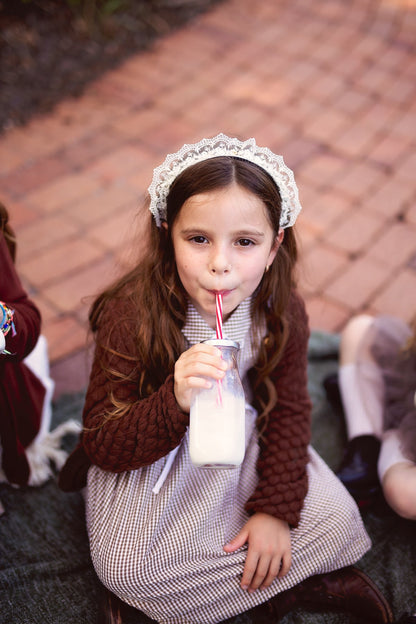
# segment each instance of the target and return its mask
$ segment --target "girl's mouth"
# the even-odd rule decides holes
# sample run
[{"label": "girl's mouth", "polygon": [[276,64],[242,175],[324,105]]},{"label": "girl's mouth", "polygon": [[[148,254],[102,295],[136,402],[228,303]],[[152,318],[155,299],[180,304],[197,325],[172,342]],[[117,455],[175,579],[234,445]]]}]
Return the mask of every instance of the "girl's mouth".
[{"label": "girl's mouth", "polygon": [[224,297],[231,293],[233,291],[231,290],[210,290],[210,291],[214,296],[217,295],[221,295]]}]

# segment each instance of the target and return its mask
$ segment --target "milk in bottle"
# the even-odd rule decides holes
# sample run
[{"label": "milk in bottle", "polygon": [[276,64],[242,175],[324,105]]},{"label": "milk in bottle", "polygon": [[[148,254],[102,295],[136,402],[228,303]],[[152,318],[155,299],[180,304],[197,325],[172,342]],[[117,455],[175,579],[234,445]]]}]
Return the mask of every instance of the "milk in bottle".
[{"label": "milk in bottle", "polygon": [[208,344],[214,345],[221,350],[222,358],[228,363],[228,368],[223,379],[218,382],[212,380],[212,387],[208,389],[203,389],[196,392],[191,404],[189,436],[191,461],[197,466],[208,468],[232,468],[240,465],[244,457],[245,449],[245,399],[244,392],[237,368],[236,355],[240,344],[230,340],[216,340],[204,341]]}]

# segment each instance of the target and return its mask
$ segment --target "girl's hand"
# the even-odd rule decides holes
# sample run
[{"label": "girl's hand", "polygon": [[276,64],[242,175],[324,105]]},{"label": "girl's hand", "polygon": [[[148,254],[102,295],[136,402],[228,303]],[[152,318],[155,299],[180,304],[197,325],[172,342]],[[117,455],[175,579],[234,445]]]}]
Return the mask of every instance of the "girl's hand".
[{"label": "girl's hand", "polygon": [[195,389],[211,388],[213,382],[205,378],[210,378],[213,380],[223,379],[227,365],[221,358],[221,351],[213,346],[199,343],[191,347],[180,356],[176,362],[174,372],[174,391],[177,403],[184,412],[189,412],[192,398],[192,394]]},{"label": "girl's hand", "polygon": [[229,543],[224,546],[225,552],[234,552],[248,542],[248,550],[241,583],[241,588],[252,592],[269,587],[275,578],[284,576],[289,570],[291,563],[291,543],[289,526],[286,522],[268,514],[262,513],[257,513],[250,518],[237,536]]}]

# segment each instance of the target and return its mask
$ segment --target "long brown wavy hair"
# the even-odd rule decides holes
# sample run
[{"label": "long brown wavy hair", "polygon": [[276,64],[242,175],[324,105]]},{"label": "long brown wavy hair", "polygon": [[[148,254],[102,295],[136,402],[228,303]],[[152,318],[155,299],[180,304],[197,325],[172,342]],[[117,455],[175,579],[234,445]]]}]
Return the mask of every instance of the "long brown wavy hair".
[{"label": "long brown wavy hair", "polygon": [[[195,195],[227,187],[235,183],[259,197],[267,208],[267,216],[276,237],[279,232],[279,224],[281,209],[281,199],[279,190],[272,178],[262,169],[253,163],[234,157],[215,157],[190,166],[177,177],[171,186],[167,199],[167,228],[158,228],[152,218],[150,222],[148,237],[141,240],[142,251],[140,260],[133,269],[100,295],[93,304],[89,316],[91,329],[95,333],[99,325],[101,315],[108,301],[114,297],[129,298],[135,311],[135,339],[136,353],[127,355],[117,354],[135,361],[136,367],[133,374],[137,379],[138,399],[148,396],[158,388],[173,371],[175,362],[186,347],[185,339],[181,331],[186,319],[187,295],[178,277],[171,234],[173,225],[185,201]],[[294,268],[297,258],[297,247],[293,228],[287,228],[282,243],[272,264],[254,293],[252,307],[253,322],[258,324],[265,318],[267,326],[267,335],[261,344],[258,360],[250,376],[260,413],[265,417],[276,402],[276,392],[268,376],[280,359],[288,334],[285,312],[294,283]],[[112,415],[118,417],[128,413],[129,405],[116,404]],[[115,377],[116,371],[107,371]],[[115,325],[121,320],[115,319]]]}]

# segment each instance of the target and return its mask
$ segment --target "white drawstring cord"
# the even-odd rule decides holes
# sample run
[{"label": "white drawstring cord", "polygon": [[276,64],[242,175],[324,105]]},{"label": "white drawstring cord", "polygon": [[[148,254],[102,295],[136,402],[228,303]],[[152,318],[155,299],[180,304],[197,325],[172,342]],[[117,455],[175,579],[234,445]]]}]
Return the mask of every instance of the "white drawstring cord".
[{"label": "white drawstring cord", "polygon": [[177,453],[180,445],[175,448],[168,454],[166,462],[161,474],[152,491],[154,494],[158,494],[166,479],[173,463]]}]

